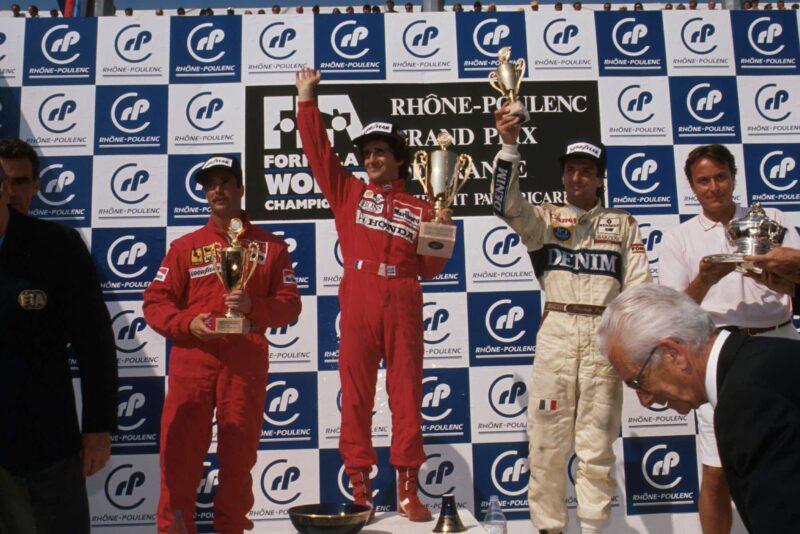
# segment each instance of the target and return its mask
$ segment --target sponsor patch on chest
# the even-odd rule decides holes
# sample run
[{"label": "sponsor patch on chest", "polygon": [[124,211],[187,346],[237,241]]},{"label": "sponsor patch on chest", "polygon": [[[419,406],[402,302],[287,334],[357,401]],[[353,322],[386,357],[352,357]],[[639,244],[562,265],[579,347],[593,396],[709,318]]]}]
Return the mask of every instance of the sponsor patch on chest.
[{"label": "sponsor patch on chest", "polygon": [[215,244],[210,244],[199,247],[196,247],[191,250],[191,265],[202,265],[211,262],[215,254]]},{"label": "sponsor patch on chest", "polygon": [[621,219],[615,215],[608,215],[598,219],[595,232],[595,242],[620,244],[622,240],[621,227]]},{"label": "sponsor patch on chest", "polygon": [[383,213],[385,202],[385,198],[383,194],[374,192],[374,191],[368,189],[365,190],[359,203],[359,208],[366,212],[378,214]]},{"label": "sponsor patch on chest", "polygon": [[392,221],[402,223],[418,230],[422,216],[422,208],[396,200],[393,202],[392,213]]},{"label": "sponsor patch on chest", "polygon": [[191,279],[200,278],[214,274],[215,270],[213,263],[208,265],[190,268],[188,272]]},{"label": "sponsor patch on chest", "polygon": [[358,224],[374,230],[382,231],[405,240],[412,243],[416,237],[417,232],[404,224],[399,224],[393,221],[390,221],[383,217],[372,215],[359,210],[356,213],[356,224]]}]

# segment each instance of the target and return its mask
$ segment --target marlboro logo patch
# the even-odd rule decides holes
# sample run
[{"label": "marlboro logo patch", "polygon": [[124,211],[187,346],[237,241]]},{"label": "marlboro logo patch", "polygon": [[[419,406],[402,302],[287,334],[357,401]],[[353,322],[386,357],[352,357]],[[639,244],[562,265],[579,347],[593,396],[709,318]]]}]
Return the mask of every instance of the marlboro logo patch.
[{"label": "marlboro logo patch", "polygon": [[538,409],[541,411],[556,411],[558,407],[558,400],[553,399],[547,400],[549,399],[540,399]]}]

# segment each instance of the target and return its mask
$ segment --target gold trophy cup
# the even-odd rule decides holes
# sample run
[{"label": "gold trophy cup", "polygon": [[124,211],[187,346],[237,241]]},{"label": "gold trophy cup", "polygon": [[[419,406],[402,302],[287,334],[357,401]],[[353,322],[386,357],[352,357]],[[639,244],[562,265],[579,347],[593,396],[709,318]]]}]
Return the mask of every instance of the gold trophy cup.
[{"label": "gold trophy cup", "polygon": [[[215,244],[215,253],[212,261],[214,270],[228,294],[235,290],[243,289],[254,273],[258,263],[259,247],[254,241],[243,247],[239,244],[238,237],[244,230],[243,224],[240,219],[232,218],[228,230],[231,241],[229,247],[224,247],[218,243]],[[248,332],[250,325],[248,320],[238,312],[229,308],[224,316],[215,318],[214,331],[229,334],[242,334]]]},{"label": "gold trophy cup", "polygon": [[498,54],[499,64],[496,70],[489,73],[489,82],[492,87],[509,100],[509,112],[513,115],[520,117],[520,124],[527,122],[530,118],[528,111],[522,101],[519,100],[519,92],[526,68],[526,63],[524,58],[520,58],[513,62],[509,62],[511,51],[511,47],[502,47]]},{"label": "gold trophy cup", "polygon": [[456,226],[439,222],[439,212],[451,205],[457,193],[470,177],[472,172],[472,158],[467,155],[458,155],[448,149],[453,143],[452,135],[441,129],[436,139],[440,148],[431,152],[417,151],[412,159],[414,178],[420,182],[433,208],[434,217],[432,222],[421,222],[420,227],[417,254],[449,258],[452,254],[456,238]]}]

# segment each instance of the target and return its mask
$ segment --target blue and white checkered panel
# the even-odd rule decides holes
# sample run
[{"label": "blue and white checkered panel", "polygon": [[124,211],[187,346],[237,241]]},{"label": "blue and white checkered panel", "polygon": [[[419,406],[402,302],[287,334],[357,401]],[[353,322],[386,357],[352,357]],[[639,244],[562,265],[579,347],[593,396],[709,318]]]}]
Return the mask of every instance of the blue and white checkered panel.
[{"label": "blue and white checkered panel", "polygon": [[[371,91],[367,100],[319,92],[332,142],[347,144],[368,116],[358,114],[368,99],[382,99],[381,89],[401,85],[406,98],[391,101],[392,114],[412,129],[414,147],[431,146],[430,132],[460,119],[458,152],[490,154],[476,162],[477,177],[455,205],[460,243],[444,274],[424,284],[425,373],[423,383],[423,432],[428,456],[420,482],[423,500],[437,509],[441,494],[454,492],[460,505],[482,517],[490,494],[498,494],[511,519],[527,519],[527,398],[543,297],[519,237],[490,215],[487,175],[498,140],[490,116],[497,97],[474,94],[475,84],[496,68],[499,48],[510,45],[513,59],[525,58],[525,82],[537,96],[525,100],[534,113],[522,154],[545,142],[552,131],[546,119],[580,112],[596,97],[597,133],[609,147],[607,201],[638,216],[653,275],[657,276],[661,234],[699,211],[682,170],[687,153],[698,144],[717,142],[730,146],[740,166],[734,198],[744,206],[755,201],[784,210],[790,224],[800,228],[800,75],[797,13],[789,11],[499,13],[287,16],[166,17],[0,20],[0,135],[22,137],[42,153],[41,188],[30,209],[33,215],[79,228],[98,264],[115,331],[120,369],[120,421],[109,465],[90,481],[93,526],[151,533],[158,496],[158,445],[169,345],[142,320],[141,296],[173,239],[205,223],[210,210],[191,176],[209,153],[237,154],[246,162],[247,205],[256,222],[287,240],[295,264],[304,310],[298,322],[270,331],[271,366],[261,445],[252,479],[256,503],[250,515],[261,532],[282,531],[292,504],[351,499],[338,453],[340,388],[337,369],[340,310],[336,295],[343,267],[333,222],[325,216],[327,204],[315,187],[295,131],[294,71],[305,65],[320,69],[325,80]],[[698,488],[694,417],[642,406],[626,391],[621,436],[616,445],[619,487],[611,524],[641,527],[641,515],[656,514],[647,520],[695,532]],[[373,472],[379,509],[396,510],[395,475],[389,464],[390,417],[382,370],[372,427],[380,461]],[[198,493],[196,518],[202,531],[210,531],[219,470],[213,442]],[[547,178],[529,156],[524,187],[533,201],[559,199],[558,186],[536,185]],[[460,96],[436,95],[425,85],[439,83],[470,89]],[[589,84],[593,97],[551,89],[566,82]],[[556,120],[567,133],[582,134],[583,120]],[[575,487],[569,483],[565,503],[575,509]],[[355,156],[341,153],[348,168],[360,169]],[[574,481],[575,457],[567,465],[568,479]],[[265,96],[250,88],[279,87]]]}]

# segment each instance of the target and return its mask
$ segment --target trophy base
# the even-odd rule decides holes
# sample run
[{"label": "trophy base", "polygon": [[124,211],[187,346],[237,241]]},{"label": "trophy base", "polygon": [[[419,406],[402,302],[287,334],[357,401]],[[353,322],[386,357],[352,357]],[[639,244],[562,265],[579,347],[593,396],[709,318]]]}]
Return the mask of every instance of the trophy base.
[{"label": "trophy base", "polygon": [[456,239],[457,228],[453,225],[431,222],[424,222],[420,224],[420,229],[418,241],[417,253],[422,255],[446,258],[450,258],[452,255]]},{"label": "trophy base", "polygon": [[749,271],[759,275],[762,271],[762,269],[755,267],[752,262],[744,260],[745,255],[740,253],[722,253],[705,256],[703,259],[704,262],[713,263],[733,263],[737,264],[735,269],[739,272],[744,272]]},{"label": "trophy base", "polygon": [[214,329],[217,333],[234,334],[244,334],[250,331],[250,321],[244,317],[217,317],[214,321]]},{"label": "trophy base", "polygon": [[509,113],[516,116],[520,118],[519,124],[524,124],[530,120],[530,115],[524,104],[520,100],[513,102],[509,102]]}]

